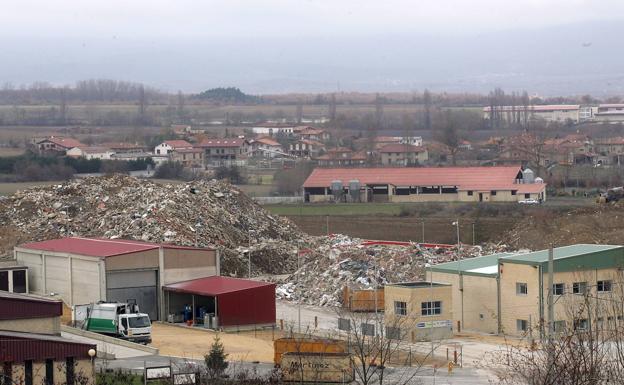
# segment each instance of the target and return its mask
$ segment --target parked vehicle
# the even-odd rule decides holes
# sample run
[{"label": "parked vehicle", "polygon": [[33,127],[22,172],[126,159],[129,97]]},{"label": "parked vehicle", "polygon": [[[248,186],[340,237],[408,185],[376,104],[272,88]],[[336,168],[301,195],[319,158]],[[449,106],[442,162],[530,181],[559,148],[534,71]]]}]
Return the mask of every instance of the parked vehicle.
[{"label": "parked vehicle", "polygon": [[101,302],[87,305],[78,305],[74,307],[74,319],[77,325],[81,326],[85,330],[113,336],[134,342],[143,343],[151,343],[151,322],[148,314],[140,313],[138,305],[131,303],[111,303]]},{"label": "parked vehicle", "polygon": [[518,201],[519,204],[525,204],[529,205],[540,204],[540,201],[536,199],[526,199]]},{"label": "parked vehicle", "polygon": [[597,198],[597,203],[603,203],[616,202],[623,198],[624,198],[624,187],[614,187],[616,188],[611,188],[606,191],[606,193],[602,193],[598,199]]}]

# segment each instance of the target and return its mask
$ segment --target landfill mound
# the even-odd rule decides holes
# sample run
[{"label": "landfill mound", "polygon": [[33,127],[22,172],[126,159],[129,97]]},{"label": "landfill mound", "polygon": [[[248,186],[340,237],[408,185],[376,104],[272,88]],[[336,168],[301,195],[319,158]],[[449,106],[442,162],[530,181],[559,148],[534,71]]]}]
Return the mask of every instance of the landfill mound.
[{"label": "landfill mound", "polygon": [[318,306],[341,306],[342,289],[346,286],[359,289],[369,289],[389,283],[416,281],[424,279],[424,267],[428,264],[436,264],[457,260],[458,254],[463,258],[468,258],[507,250],[505,245],[472,246],[463,245],[459,254],[456,248],[426,247],[413,242],[406,246],[382,244],[367,245],[361,239],[338,235],[328,237],[319,237],[305,250],[300,253],[300,269],[282,281],[276,290],[276,298]]},{"label": "landfill mound", "polygon": [[237,189],[226,183],[214,180],[175,184],[162,184],[123,175],[113,175],[68,182],[62,184],[29,188],[0,201],[0,255],[8,255],[16,244],[69,236],[79,236],[132,239],[153,242],[162,242],[188,246],[217,247],[221,252],[223,273],[233,275],[248,275],[247,260],[242,249],[252,246],[252,270],[254,274],[263,273],[278,274],[295,270],[294,255],[289,242],[306,237],[290,220],[270,214]]},{"label": "landfill mound", "polygon": [[534,210],[531,215],[521,220],[509,231],[500,240],[513,248],[528,248],[534,250],[549,248],[551,244],[556,247],[580,243],[599,244],[624,244],[624,233],[621,228],[624,218],[624,203],[616,203],[606,204],[583,208],[556,210]]}]

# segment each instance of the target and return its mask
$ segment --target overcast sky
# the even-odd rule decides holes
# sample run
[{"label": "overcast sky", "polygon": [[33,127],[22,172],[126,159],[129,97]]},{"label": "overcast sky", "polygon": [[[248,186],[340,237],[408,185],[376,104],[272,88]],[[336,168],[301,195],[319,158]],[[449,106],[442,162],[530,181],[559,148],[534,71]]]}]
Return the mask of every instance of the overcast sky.
[{"label": "overcast sky", "polygon": [[119,38],[128,37],[188,36],[197,37],[328,36],[353,36],[413,33],[463,35],[507,29],[545,27],[584,21],[611,20],[623,19],[624,13],[624,0],[174,0],[22,0],[14,1],[4,0],[0,14],[0,36],[62,36]]}]

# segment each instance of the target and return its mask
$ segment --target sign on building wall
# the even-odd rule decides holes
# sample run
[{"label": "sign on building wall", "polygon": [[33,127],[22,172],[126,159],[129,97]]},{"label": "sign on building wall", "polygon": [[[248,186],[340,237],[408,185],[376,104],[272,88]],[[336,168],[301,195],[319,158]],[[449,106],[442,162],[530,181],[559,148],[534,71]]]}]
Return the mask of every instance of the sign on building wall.
[{"label": "sign on building wall", "polygon": [[452,327],[452,321],[450,320],[441,320],[437,321],[420,322],[416,324],[416,328],[433,328]]}]

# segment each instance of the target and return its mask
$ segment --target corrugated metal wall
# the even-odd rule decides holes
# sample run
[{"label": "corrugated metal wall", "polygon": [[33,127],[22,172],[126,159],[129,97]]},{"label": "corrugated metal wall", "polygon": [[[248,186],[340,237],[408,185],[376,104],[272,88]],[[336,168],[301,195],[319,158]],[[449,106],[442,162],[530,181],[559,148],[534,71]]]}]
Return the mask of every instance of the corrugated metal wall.
[{"label": "corrugated metal wall", "polygon": [[106,273],[107,291],[107,301],[114,301],[125,302],[128,300],[136,300],[141,312],[147,313],[153,321],[158,319],[157,273],[156,269],[139,271],[110,271]]},{"label": "corrugated metal wall", "polygon": [[30,318],[39,318],[56,317],[62,315],[62,302],[40,301],[33,301],[11,298],[0,297],[0,320],[12,320]]},{"label": "corrugated metal wall", "polygon": [[77,359],[89,358],[88,351],[91,349],[96,349],[96,345],[69,343],[52,341],[38,340],[18,339],[6,336],[0,336],[0,361],[11,362],[22,362],[26,360],[37,360],[50,359],[63,360],[68,357],[73,357]]},{"label": "corrugated metal wall", "polygon": [[219,295],[217,301],[217,310],[220,325],[226,327],[230,326],[260,324],[272,324],[276,322],[275,284]]}]

